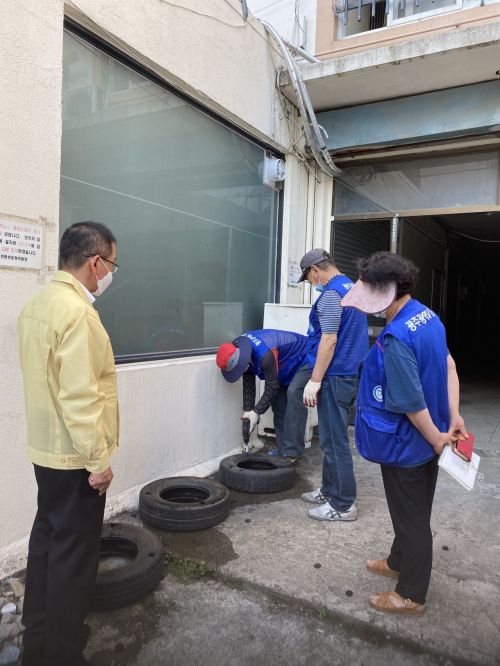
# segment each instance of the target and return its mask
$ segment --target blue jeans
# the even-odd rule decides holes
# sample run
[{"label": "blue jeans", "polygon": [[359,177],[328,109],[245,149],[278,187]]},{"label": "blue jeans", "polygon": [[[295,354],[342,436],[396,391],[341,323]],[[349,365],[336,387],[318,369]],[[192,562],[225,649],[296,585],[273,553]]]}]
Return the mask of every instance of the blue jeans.
[{"label": "blue jeans", "polygon": [[297,371],[288,387],[281,387],[272,404],[272,408],[274,415],[274,424],[278,449],[282,455],[293,457],[301,457],[304,452],[304,438],[308,412],[303,403],[303,391],[312,374],[312,370],[306,365]]},{"label": "blue jeans", "polygon": [[352,455],[347,431],[348,425],[349,410],[353,403],[357,387],[357,376],[326,376],[322,382],[321,389],[318,395],[318,414],[319,442],[324,455],[321,493],[329,499],[330,506],[339,511],[344,511],[350,508],[356,499],[356,484],[354,475]]}]

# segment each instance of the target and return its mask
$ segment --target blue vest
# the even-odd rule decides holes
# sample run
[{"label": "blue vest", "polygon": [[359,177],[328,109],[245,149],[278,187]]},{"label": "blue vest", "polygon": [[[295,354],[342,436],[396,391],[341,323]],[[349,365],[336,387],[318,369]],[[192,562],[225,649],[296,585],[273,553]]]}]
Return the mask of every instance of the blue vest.
[{"label": "blue vest", "polygon": [[445,329],[438,316],[431,310],[416,300],[411,299],[382,331],[376,343],[364,361],[357,399],[355,429],[355,441],[360,455],[373,462],[394,466],[407,467],[421,465],[433,458],[435,454],[432,447],[411,423],[406,415],[387,411],[384,407],[384,398],[386,390],[386,378],[384,366],[384,338],[389,333],[411,349],[415,355],[420,379],[426,404],[435,425],[442,432],[446,432],[451,424],[449,419],[447,359],[448,353]]},{"label": "blue vest", "polygon": [[[351,307],[344,307],[342,311],[340,326],[337,335],[337,342],[333,358],[327,370],[326,375],[357,375],[360,365],[368,351],[368,328],[366,315]],[[325,290],[312,306],[309,319],[307,351],[307,362],[312,369],[315,365],[318,348],[322,334],[317,307],[326,292],[332,290],[337,292],[342,299],[354,284],[346,275],[339,275],[332,278],[326,286]]]},{"label": "blue vest", "polygon": [[261,364],[263,356],[271,350],[275,355],[278,367],[278,378],[281,385],[285,386],[289,385],[295,373],[305,362],[307,337],[297,333],[272,329],[262,329],[264,330],[249,331],[241,336],[249,340],[252,345],[251,365],[249,369],[261,379],[265,379]]}]

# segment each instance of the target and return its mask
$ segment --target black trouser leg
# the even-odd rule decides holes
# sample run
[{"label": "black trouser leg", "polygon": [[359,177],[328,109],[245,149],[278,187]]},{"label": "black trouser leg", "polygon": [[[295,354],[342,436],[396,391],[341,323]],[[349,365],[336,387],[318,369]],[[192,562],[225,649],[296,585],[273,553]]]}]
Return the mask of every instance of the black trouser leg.
[{"label": "black trouser leg", "polygon": [[[35,474],[39,491],[39,511],[33,527],[30,542],[23,622],[25,627],[23,666],[39,666],[43,663],[52,666],[75,666],[81,661],[86,635],[83,622],[89,610],[98,564],[105,496],[100,497],[88,484],[88,473],[84,470],[58,470],[35,466]],[[38,646],[37,661],[31,661],[35,647]],[[40,657],[45,652],[45,663]]]},{"label": "black trouser leg", "polygon": [[45,650],[46,622],[46,597],[48,553],[52,529],[51,529],[40,492],[38,496],[38,509],[31,532],[29,543],[24,603],[23,608],[23,623],[26,628],[23,637],[23,666],[35,666],[43,661]]},{"label": "black trouser leg", "polygon": [[437,456],[426,464],[411,468],[404,468],[381,466],[382,474],[387,501],[395,533],[395,537],[387,565],[392,569],[400,572],[396,592],[402,596],[418,603],[424,604],[429,585],[432,566],[432,534],[430,524],[432,505],[438,472]]},{"label": "black trouser leg", "polygon": [[287,387],[281,385],[271,405],[274,417],[274,425],[277,447],[281,454],[283,451],[284,432],[285,422],[285,416],[287,408]]}]

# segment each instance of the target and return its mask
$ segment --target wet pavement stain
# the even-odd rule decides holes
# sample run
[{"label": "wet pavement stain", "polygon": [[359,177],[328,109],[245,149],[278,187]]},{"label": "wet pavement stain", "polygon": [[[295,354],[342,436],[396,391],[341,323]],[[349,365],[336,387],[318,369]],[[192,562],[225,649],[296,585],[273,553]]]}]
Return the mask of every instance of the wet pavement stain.
[{"label": "wet pavement stain", "polygon": [[163,543],[167,552],[175,554],[178,557],[194,560],[202,561],[209,565],[216,567],[220,567],[229,562],[239,557],[233,548],[231,540],[222,532],[215,528],[205,530],[197,532],[166,532],[149,528],[159,536]]},{"label": "wet pavement stain", "polygon": [[147,597],[143,602],[112,611],[98,612],[93,612],[88,616],[87,621],[91,628],[91,637],[87,646],[86,653],[95,666],[115,666],[134,663],[142,645],[156,637],[160,620],[168,611],[163,605],[157,602],[154,594]]},{"label": "wet pavement stain", "polygon": [[[193,532],[167,532],[148,526],[147,528],[157,534],[164,544],[167,553],[181,559],[203,562],[212,567],[219,568],[231,561],[238,559],[238,555],[235,551],[229,537],[216,527],[205,530]],[[298,469],[295,483],[291,488],[283,492],[259,494],[241,492],[230,489],[230,511],[240,508],[246,507],[246,514],[253,512],[256,505],[274,503],[299,498],[302,493],[311,491],[316,487],[308,478],[308,472],[314,469],[316,459],[321,456],[320,448],[308,452],[304,459],[303,464]],[[243,522],[251,522],[249,518],[242,518]],[[218,480],[218,475],[214,474],[211,478]]]}]

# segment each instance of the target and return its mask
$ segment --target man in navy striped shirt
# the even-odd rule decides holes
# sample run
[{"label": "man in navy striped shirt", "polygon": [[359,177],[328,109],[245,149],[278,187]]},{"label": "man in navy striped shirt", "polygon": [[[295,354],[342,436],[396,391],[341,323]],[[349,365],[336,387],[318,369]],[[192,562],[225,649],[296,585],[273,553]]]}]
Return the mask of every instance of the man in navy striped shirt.
[{"label": "man in navy striped shirt", "polygon": [[306,280],[321,293],[310,312],[306,360],[313,372],[303,394],[304,404],[308,406],[318,406],[319,436],[320,445],[324,453],[322,483],[318,490],[301,495],[302,500],[319,505],[310,510],[308,515],[313,519],[331,521],[352,521],[357,519],[356,488],[351,450],[347,432],[349,410],[354,401],[359,367],[368,350],[368,331],[366,315],[350,307],[343,308],[340,302],[353,286],[352,281],[339,271],[328,252],[319,247],[305,254],[300,263],[302,274],[299,281]]}]

